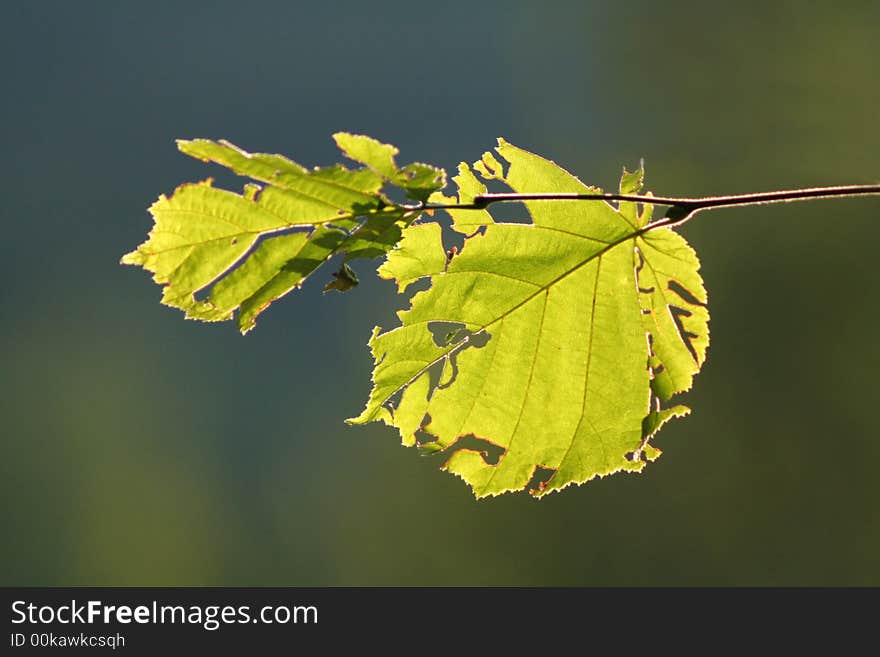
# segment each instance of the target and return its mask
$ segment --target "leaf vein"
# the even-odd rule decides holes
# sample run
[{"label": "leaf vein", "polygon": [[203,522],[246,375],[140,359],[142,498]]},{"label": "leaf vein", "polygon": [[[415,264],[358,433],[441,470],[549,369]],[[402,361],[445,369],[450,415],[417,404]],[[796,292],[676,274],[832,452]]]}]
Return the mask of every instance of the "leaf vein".
[{"label": "leaf vein", "polygon": [[510,439],[507,445],[507,450],[494,467],[492,473],[487,481],[482,487],[481,492],[485,492],[501,468],[504,458],[509,455],[522,420],[527,403],[531,386],[533,381],[535,368],[540,350],[540,344],[543,336],[544,322],[549,295],[549,288],[545,293],[535,344],[535,349],[530,367],[529,376],[526,386],[524,398],[520,405],[520,409],[516,423],[511,433]]}]

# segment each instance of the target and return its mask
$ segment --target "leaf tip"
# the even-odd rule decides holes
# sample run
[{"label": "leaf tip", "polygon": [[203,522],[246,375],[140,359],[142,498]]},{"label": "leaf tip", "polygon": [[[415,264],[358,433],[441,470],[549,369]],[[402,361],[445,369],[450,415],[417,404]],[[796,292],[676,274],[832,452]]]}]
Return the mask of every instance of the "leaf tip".
[{"label": "leaf tip", "polygon": [[123,255],[120,259],[118,264],[125,265],[139,265],[143,263],[143,256],[138,249],[130,252]]},{"label": "leaf tip", "polygon": [[332,137],[335,143],[340,150],[345,150],[344,143],[350,138],[356,137],[351,133],[343,131],[338,131],[334,133],[333,132]]},{"label": "leaf tip", "polygon": [[176,139],[175,142],[177,148],[180,152],[203,162],[211,162],[210,158],[203,152],[204,147],[215,143],[210,140],[202,138],[196,138],[194,139]]}]

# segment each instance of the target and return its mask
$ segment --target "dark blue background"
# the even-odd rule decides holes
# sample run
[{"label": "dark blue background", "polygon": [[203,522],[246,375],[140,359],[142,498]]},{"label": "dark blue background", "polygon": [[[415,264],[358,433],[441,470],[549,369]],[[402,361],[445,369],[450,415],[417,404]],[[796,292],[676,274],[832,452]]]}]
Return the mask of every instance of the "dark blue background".
[{"label": "dark blue background", "polygon": [[226,138],[250,150],[282,152],[307,165],[335,163],[334,130],[363,132],[400,146],[402,161],[429,161],[449,168],[478,156],[499,136],[558,161],[590,183],[613,188],[621,166],[646,158],[649,189],[669,196],[732,193],[821,184],[877,182],[880,175],[878,48],[880,13],[877,2],[819,3],[503,2],[324,2],[50,2],[9,4],[0,25],[3,237],[0,241],[0,494],[3,498],[0,582],[10,585],[429,585],[880,584],[880,534],[876,373],[879,362],[876,252],[880,200],[866,199],[720,211],[700,217],[683,231],[700,253],[711,301],[713,345],[690,401],[695,414],[666,428],[657,441],[665,456],[639,476],[615,476],[535,502],[522,494],[476,503],[462,482],[436,470],[440,462],[401,448],[392,429],[343,425],[367,397],[371,364],[365,344],[373,325],[391,326],[402,301],[361,262],[356,267],[363,284],[352,294],[321,296],[319,280],[272,308],[244,339],[229,325],[199,325],[158,304],[160,292],[143,271],[118,265],[119,257],[143,240],[151,223],[145,207],[180,183],[217,172],[176,152],[175,137]]}]

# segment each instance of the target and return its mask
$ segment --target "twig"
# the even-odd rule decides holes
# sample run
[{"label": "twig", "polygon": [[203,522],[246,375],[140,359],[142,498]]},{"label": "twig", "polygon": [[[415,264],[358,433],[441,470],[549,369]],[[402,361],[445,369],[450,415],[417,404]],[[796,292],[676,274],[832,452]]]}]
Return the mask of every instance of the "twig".
[{"label": "twig", "polygon": [[642,195],[603,193],[599,194],[557,193],[529,193],[525,194],[511,193],[484,194],[475,196],[472,202],[447,204],[435,203],[424,203],[410,208],[414,210],[459,209],[486,209],[490,204],[510,202],[551,201],[624,201],[669,206],[666,216],[650,226],[657,227],[683,223],[699,211],[712,208],[768,204],[773,203],[799,201],[820,198],[852,197],[862,195],[880,195],[880,185],[853,185],[809,188],[737,195],[718,196],[697,198],[679,198]]}]

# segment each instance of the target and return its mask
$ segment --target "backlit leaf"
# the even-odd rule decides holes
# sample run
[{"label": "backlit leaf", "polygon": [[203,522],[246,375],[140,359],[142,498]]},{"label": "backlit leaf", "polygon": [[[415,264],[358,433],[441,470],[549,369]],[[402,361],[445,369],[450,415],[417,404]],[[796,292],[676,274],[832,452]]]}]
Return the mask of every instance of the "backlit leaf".
[{"label": "backlit leaf", "polygon": [[[210,180],[180,186],[170,197],[162,196],[149,208],[155,223],[146,242],[121,259],[124,264],[140,265],[152,273],[155,282],[163,286],[162,303],[185,311],[187,318],[209,321],[229,320],[237,313],[237,325],[243,334],[253,328],[257,316],[275,300],[300,286],[324,262],[336,254],[345,254],[345,260],[380,257],[400,241],[402,231],[419,213],[391,204],[380,190],[403,173],[390,167],[397,149],[366,137],[347,135],[342,141],[370,166],[352,171],[339,165],[309,170],[281,155],[249,153],[227,142],[201,139],[178,141],[179,150],[203,161],[216,163],[262,184],[248,183],[241,194],[215,188]],[[344,263],[324,289],[348,290],[356,284],[356,274]],[[418,179],[419,191],[428,185],[426,172],[407,180],[406,192],[412,191],[411,181]],[[442,170],[432,168],[434,181],[446,180]]]},{"label": "backlit leaf", "polygon": [[[447,454],[444,468],[466,480],[478,498],[522,489],[541,471],[532,493],[539,495],[619,471],[637,471],[660,454],[649,441],[663,423],[688,411],[683,405],[664,410],[660,404],[674,394],[686,390],[703,361],[708,343],[708,313],[696,256],[683,239],[667,227],[650,228],[650,208],[627,203],[617,208],[603,202],[527,202],[532,224],[496,222],[483,210],[451,210],[456,230],[469,234],[461,251],[441,270],[439,265],[446,252],[437,235],[417,226],[407,228],[400,250],[391,251],[379,274],[396,278],[401,290],[419,277],[429,277],[431,287],[412,296],[410,308],[399,313],[401,325],[387,332],[375,331],[370,344],[375,359],[374,386],[364,411],[352,423],[380,420],[399,428],[404,444],[415,444],[417,430],[429,437],[423,443]],[[485,179],[501,180],[517,193],[597,192],[549,161],[500,140],[495,154],[486,153],[474,167]],[[462,201],[484,190],[468,166],[462,166],[456,179]],[[502,448],[498,462],[489,462],[483,452],[458,445],[467,435]],[[638,192],[644,174],[641,170],[622,179],[624,193]]]}]

